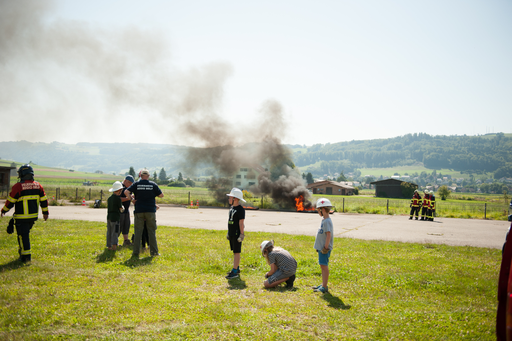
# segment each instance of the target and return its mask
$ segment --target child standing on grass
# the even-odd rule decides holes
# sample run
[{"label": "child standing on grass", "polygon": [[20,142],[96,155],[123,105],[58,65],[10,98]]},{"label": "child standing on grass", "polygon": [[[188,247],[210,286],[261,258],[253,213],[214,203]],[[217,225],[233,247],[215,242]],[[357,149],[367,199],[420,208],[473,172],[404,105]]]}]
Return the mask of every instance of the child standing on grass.
[{"label": "child standing on grass", "polygon": [[227,194],[229,203],[231,205],[229,213],[227,238],[229,241],[231,250],[233,251],[233,268],[226,277],[227,279],[231,279],[239,277],[240,271],[239,267],[241,255],[242,242],[245,236],[244,234],[245,210],[241,204],[240,206],[240,201],[245,202],[242,191],[237,188],[233,188],[229,194]]},{"label": "child standing on grass", "polygon": [[118,237],[120,230],[120,216],[124,209],[122,203],[120,195],[122,190],[123,190],[123,186],[121,182],[117,181],[113,185],[113,187],[108,191],[113,193],[107,200],[107,229],[106,242],[108,250],[116,250],[118,242]]},{"label": "child standing on grass", "polygon": [[293,284],[295,279],[295,274],[297,267],[297,261],[291,256],[289,252],[279,247],[274,247],[274,240],[270,241],[263,241],[260,246],[261,251],[267,262],[271,267],[270,271],[265,274],[266,281],[264,281],[264,286],[267,288],[275,287],[284,282],[286,282],[286,288],[293,288]]},{"label": "child standing on grass", "polygon": [[333,224],[329,215],[332,205],[329,199],[324,198],[320,198],[317,202],[316,208],[322,219],[321,225],[317,233],[314,246],[318,253],[319,260],[319,264],[321,268],[322,276],[322,284],[313,288],[315,292],[328,293],[328,285],[329,270],[328,265],[331,252],[333,245]]}]

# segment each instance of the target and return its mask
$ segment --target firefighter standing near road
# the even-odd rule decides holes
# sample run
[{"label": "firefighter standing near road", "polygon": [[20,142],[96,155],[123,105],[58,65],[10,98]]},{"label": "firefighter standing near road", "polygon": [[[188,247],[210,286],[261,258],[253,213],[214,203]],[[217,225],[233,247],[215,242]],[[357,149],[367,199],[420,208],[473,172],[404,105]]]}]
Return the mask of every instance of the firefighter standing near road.
[{"label": "firefighter standing near road", "polygon": [[18,239],[20,260],[24,263],[31,261],[31,249],[29,235],[31,229],[33,225],[38,218],[39,206],[41,207],[45,222],[48,218],[48,203],[45,192],[41,184],[34,180],[34,173],[33,168],[27,164],[22,166],[18,170],[19,182],[13,186],[4,206],[1,211],[1,218],[13,207],[15,208],[13,216],[6,231],[10,234],[14,232],[14,225],[16,228]]},{"label": "firefighter standing near road", "polygon": [[411,207],[410,216],[409,220],[412,220],[414,215],[416,216],[415,219],[418,220],[419,213],[421,202],[421,197],[418,192],[418,190],[415,190],[414,193],[413,198],[412,196],[410,207]]},{"label": "firefighter standing near road", "polygon": [[436,207],[435,200],[435,196],[434,191],[430,191],[429,207],[427,215],[427,220],[432,221],[434,221],[435,211]]},{"label": "firefighter standing near road", "polygon": [[424,190],[424,197],[422,202],[422,206],[421,219],[419,220],[423,220],[426,221],[427,219],[427,213],[429,205],[429,192],[428,190]]}]

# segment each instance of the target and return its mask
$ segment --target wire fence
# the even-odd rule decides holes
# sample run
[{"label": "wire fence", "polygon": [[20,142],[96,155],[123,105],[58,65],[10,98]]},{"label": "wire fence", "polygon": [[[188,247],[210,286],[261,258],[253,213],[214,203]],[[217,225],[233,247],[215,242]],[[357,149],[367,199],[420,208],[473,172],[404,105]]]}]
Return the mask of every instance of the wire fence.
[{"label": "wire fence", "polygon": [[[337,212],[397,215],[410,215],[410,199],[389,199],[370,197],[351,196],[347,197],[335,196],[328,196]],[[502,220],[507,220],[509,212],[509,204],[474,202],[455,202],[436,200],[436,217],[467,218]],[[215,197],[214,193],[205,188],[183,189],[161,187],[165,198],[157,198],[157,204],[167,204],[222,207],[228,207],[227,196],[219,198]],[[45,189],[48,199],[54,204],[64,201],[76,202],[99,200],[105,201],[112,194],[108,191],[110,186],[103,185],[97,186],[69,186],[47,185]],[[269,196],[246,198],[248,202],[244,205],[256,208],[275,209],[284,209],[274,204]],[[315,202],[319,195],[313,195],[310,201]],[[285,208],[293,211],[295,207]],[[8,192],[3,193],[6,197]]]}]

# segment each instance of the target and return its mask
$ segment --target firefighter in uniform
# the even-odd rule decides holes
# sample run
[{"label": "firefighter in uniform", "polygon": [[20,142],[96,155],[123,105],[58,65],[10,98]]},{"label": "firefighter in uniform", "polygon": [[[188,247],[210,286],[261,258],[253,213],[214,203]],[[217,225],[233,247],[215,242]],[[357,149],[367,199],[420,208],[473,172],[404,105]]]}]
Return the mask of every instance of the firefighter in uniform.
[{"label": "firefighter in uniform", "polygon": [[412,220],[414,215],[416,216],[415,219],[418,220],[419,213],[421,202],[421,197],[418,192],[418,190],[415,190],[414,193],[413,198],[412,196],[410,207],[411,207],[410,216],[409,220]]},{"label": "firefighter in uniform", "polygon": [[434,191],[430,191],[430,197],[429,204],[428,215],[427,220],[432,221],[434,221],[435,209],[436,209],[435,200],[435,196]]},{"label": "firefighter in uniform", "polygon": [[421,219],[419,220],[427,220],[426,217],[429,205],[429,192],[428,190],[424,190],[424,197],[422,202],[422,206]]},{"label": "firefighter in uniform", "polygon": [[40,183],[34,180],[34,173],[33,168],[27,164],[22,166],[18,170],[19,182],[13,186],[4,206],[1,211],[1,218],[13,207],[15,208],[14,213],[7,231],[9,233],[13,233],[12,219],[17,232],[18,238],[20,260],[25,263],[31,260],[31,251],[29,235],[31,229],[33,225],[38,218],[39,206],[41,207],[45,222],[48,218],[48,201],[44,190]]}]

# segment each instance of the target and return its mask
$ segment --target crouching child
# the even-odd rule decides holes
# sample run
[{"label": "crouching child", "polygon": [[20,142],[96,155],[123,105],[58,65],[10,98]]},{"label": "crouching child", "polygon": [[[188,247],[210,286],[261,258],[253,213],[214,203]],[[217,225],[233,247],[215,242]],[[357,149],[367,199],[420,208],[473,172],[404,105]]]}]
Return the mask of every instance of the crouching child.
[{"label": "crouching child", "polygon": [[278,247],[274,247],[274,240],[270,241],[263,241],[260,246],[261,251],[271,269],[265,275],[266,280],[264,282],[264,286],[267,288],[275,287],[284,282],[286,282],[286,288],[293,288],[297,266],[296,260],[292,257],[288,251]]}]

